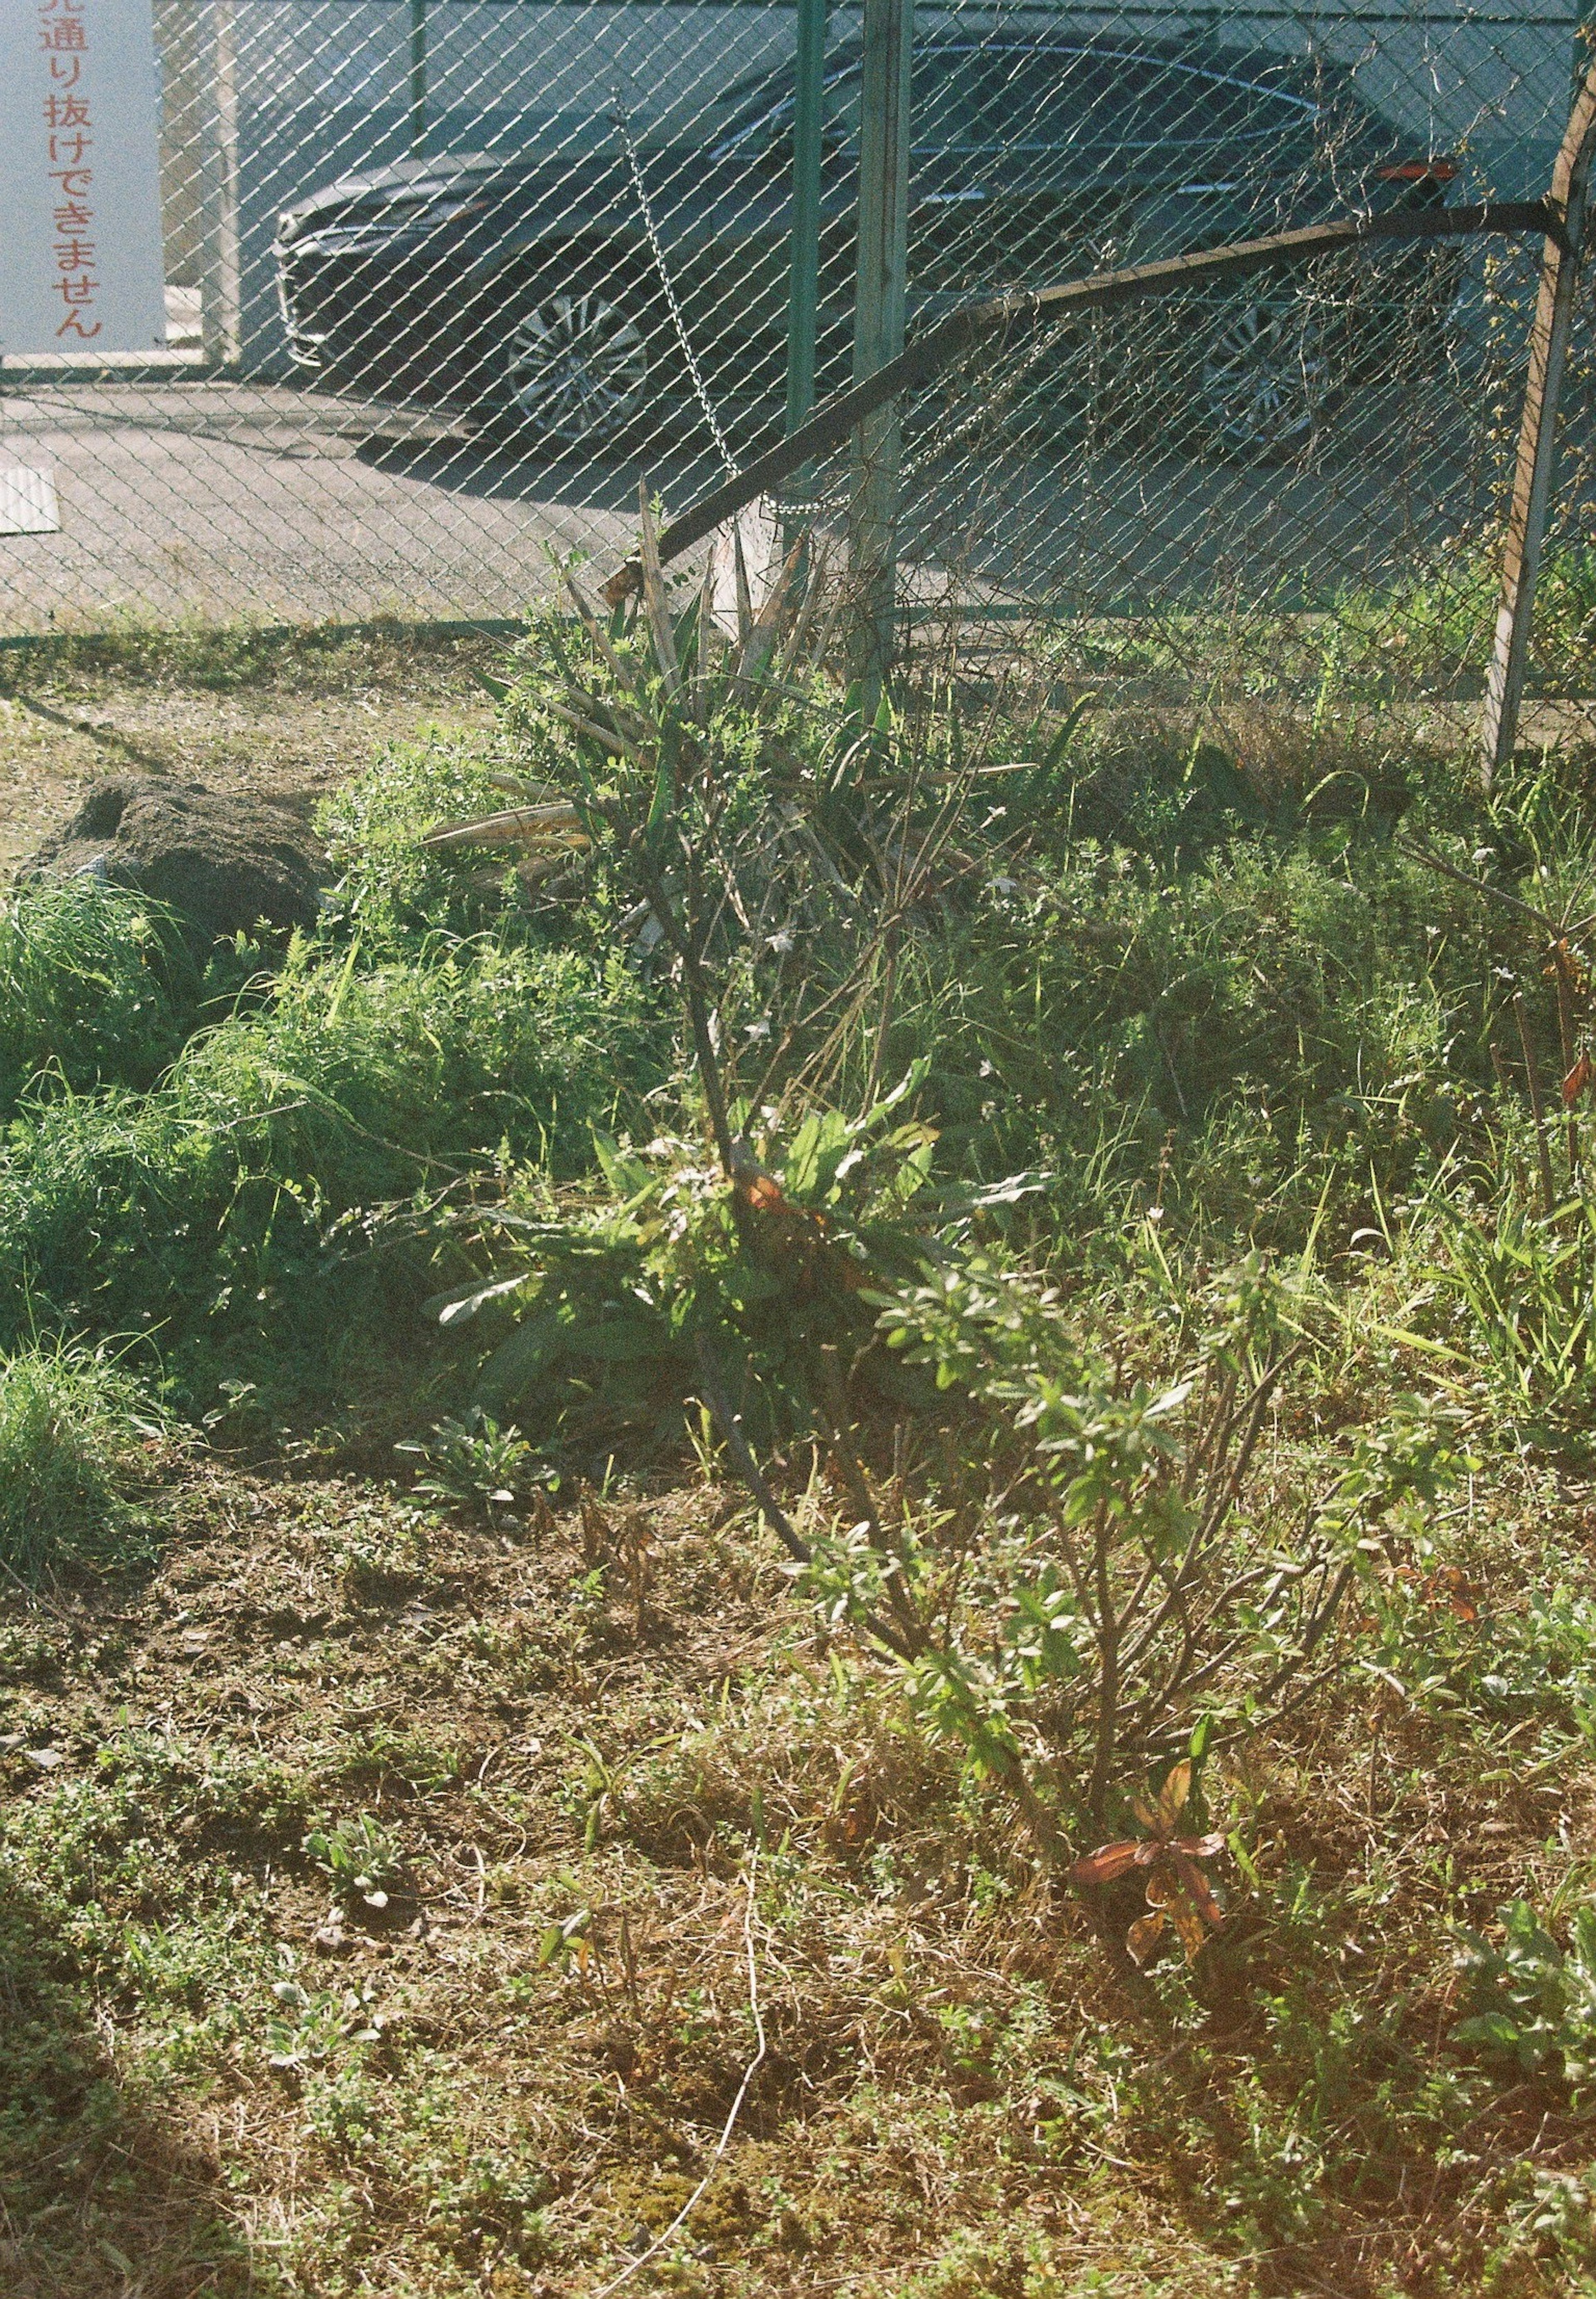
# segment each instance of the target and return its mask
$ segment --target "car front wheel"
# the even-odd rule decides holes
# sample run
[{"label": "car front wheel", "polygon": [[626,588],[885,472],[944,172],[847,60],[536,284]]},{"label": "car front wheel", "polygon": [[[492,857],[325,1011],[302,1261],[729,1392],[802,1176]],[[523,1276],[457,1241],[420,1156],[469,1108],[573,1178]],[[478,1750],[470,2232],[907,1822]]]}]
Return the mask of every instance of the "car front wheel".
[{"label": "car front wheel", "polygon": [[545,293],[514,319],[503,343],[500,378],[503,412],[514,423],[566,448],[595,448],[617,436],[640,416],[649,394],[650,363],[644,332],[635,316],[615,296],[579,288]]},{"label": "car front wheel", "polygon": [[1210,434],[1235,454],[1265,455],[1286,452],[1304,444],[1323,423],[1332,397],[1332,376],[1322,320],[1302,300],[1258,298],[1226,311],[1209,338],[1200,374],[1202,407]]}]

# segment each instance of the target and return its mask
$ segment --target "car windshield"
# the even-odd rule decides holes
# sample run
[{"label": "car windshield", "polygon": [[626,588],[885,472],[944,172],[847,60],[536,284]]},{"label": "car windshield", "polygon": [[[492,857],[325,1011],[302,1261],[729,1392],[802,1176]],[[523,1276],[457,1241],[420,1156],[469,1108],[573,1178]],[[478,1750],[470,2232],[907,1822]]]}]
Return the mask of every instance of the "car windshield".
[{"label": "car windshield", "polygon": [[[1257,76],[1140,51],[1101,46],[1038,46],[974,41],[928,45],[915,57],[912,147],[922,154],[1049,150],[1095,145],[1135,150],[1174,142],[1274,141],[1312,126],[1318,109],[1311,98]],[[794,104],[790,74],[784,71],[729,92],[720,145],[761,146],[790,137]],[[825,83],[827,138],[835,146],[855,146],[860,136],[861,69],[856,54],[831,69]]]}]

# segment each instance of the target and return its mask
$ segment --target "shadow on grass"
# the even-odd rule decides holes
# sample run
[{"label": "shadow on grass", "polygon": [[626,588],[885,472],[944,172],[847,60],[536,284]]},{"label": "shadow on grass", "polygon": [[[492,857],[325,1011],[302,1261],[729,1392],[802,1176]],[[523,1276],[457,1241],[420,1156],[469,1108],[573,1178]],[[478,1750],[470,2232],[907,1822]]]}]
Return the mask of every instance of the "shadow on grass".
[{"label": "shadow on grass", "polygon": [[46,1919],[37,1902],[0,1863],[0,2289],[7,2299],[247,2299],[271,2287],[251,2266],[243,2241],[229,2227],[216,2167],[163,2120],[154,2099],[141,2099],[121,2083],[95,2026],[91,1978]]}]

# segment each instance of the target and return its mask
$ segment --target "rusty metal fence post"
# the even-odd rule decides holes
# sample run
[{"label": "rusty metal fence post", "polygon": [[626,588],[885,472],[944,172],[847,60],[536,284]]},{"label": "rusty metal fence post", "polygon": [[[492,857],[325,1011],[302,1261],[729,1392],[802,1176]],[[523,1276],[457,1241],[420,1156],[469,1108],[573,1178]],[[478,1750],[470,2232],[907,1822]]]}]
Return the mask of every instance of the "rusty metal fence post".
[{"label": "rusty metal fence post", "polygon": [[1486,789],[1513,754],[1529,658],[1536,585],[1551,500],[1558,418],[1586,233],[1590,171],[1596,151],[1596,64],[1592,65],[1577,96],[1555,168],[1548,203],[1553,225],[1545,240],[1536,310],[1531,336],[1522,421],[1503,556],[1500,595],[1481,736],[1482,776]]},{"label": "rusty metal fence post", "polygon": [[[855,381],[860,384],[898,358],[904,349],[907,307],[907,264],[912,0],[864,0],[858,253],[853,368]],[[901,403],[894,396],[863,417],[854,433],[849,527],[849,568],[854,614],[853,671],[863,690],[867,717],[871,716],[892,658],[896,585],[895,550],[902,472]]]}]

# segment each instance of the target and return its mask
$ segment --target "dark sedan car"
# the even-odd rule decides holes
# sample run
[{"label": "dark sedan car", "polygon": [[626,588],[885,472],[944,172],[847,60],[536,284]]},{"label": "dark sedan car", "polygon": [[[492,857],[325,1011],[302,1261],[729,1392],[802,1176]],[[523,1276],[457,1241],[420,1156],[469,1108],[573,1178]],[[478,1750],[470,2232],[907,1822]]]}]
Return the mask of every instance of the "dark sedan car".
[{"label": "dark sedan car", "polygon": [[[678,128],[669,118],[633,131],[624,118],[545,133],[518,153],[420,159],[344,178],[283,212],[276,235],[281,299],[293,357],[333,381],[451,400],[539,436],[553,449],[588,451],[686,399],[760,428],[779,410],[786,328],[793,103],[790,70],[743,81]],[[1107,262],[1140,261],[1359,209],[1442,200],[1452,169],[1426,152],[1417,153],[1330,68],[1202,45],[1015,32],[925,37],[914,56],[909,289],[911,315],[995,289],[1068,278]],[[1326,295],[1294,283],[1210,294],[1150,352],[1123,319],[1110,332],[1121,401],[1157,403],[1174,375],[1176,404],[1234,448],[1276,448],[1311,432],[1337,388],[1398,353],[1439,358],[1452,258],[1413,250]],[[845,378],[850,353],[861,70],[857,45],[833,53],[826,74],[819,333],[821,388]],[[1060,403],[1068,400],[1068,357],[1052,361]]]}]

